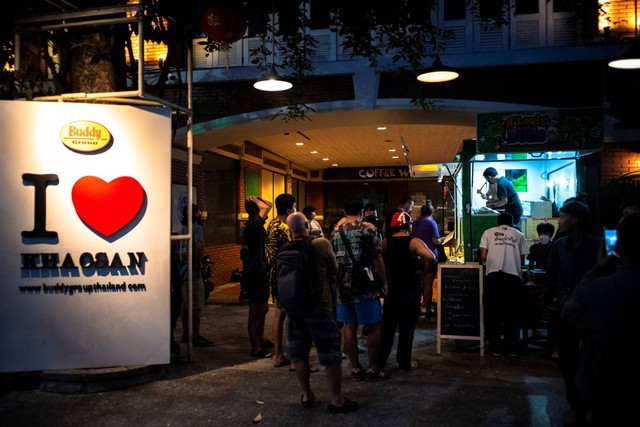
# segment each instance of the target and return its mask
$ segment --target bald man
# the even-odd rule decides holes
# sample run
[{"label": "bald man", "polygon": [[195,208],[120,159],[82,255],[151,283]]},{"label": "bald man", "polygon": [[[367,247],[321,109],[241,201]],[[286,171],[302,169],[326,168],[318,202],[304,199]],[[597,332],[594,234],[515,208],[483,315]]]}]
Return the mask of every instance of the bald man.
[{"label": "bald man", "polygon": [[[294,364],[296,375],[302,389],[301,403],[303,408],[312,408],[315,403],[315,397],[310,386],[310,372],[309,355],[313,342],[315,344],[320,365],[325,366],[325,373],[331,393],[331,402],[327,407],[328,413],[344,413],[354,411],[358,408],[358,403],[343,396],[341,387],[342,375],[342,368],[341,333],[334,319],[332,310],[331,285],[337,272],[337,262],[330,242],[325,237],[317,237],[310,241],[313,251],[314,275],[316,279],[314,283],[317,302],[315,309],[310,313],[298,316],[288,315],[289,320],[288,333],[289,356]],[[294,239],[309,239],[309,223],[305,215],[300,212],[289,214],[286,221]]]}]

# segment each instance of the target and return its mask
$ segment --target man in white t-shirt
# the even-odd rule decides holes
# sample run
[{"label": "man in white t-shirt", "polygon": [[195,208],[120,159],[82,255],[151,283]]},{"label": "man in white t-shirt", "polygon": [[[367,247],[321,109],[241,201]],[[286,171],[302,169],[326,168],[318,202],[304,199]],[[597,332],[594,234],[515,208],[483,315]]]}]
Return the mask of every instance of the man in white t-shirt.
[{"label": "man in white t-shirt", "polygon": [[[488,353],[499,357],[504,352],[514,357],[519,355],[519,320],[522,268],[525,257],[530,251],[525,237],[520,231],[513,227],[513,216],[506,212],[499,215],[497,219],[497,226],[484,231],[480,241],[480,258],[485,267],[484,292],[483,296],[485,332],[489,345]],[[504,334],[504,345],[500,336]]]}]

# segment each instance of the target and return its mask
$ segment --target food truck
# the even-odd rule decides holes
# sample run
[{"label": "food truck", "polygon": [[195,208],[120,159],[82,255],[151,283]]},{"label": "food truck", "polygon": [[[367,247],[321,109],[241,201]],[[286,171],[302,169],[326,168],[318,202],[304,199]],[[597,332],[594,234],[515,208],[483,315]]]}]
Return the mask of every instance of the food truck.
[{"label": "food truck", "polygon": [[566,109],[478,114],[477,122],[477,139],[464,141],[459,160],[462,165],[457,181],[461,190],[459,194],[458,211],[463,233],[458,237],[458,252],[464,249],[464,262],[476,261],[477,251],[482,233],[487,229],[497,225],[497,217],[502,209],[489,209],[478,191],[487,192],[487,182],[483,175],[486,168],[494,167],[500,176],[507,178],[514,185],[524,209],[520,227],[530,244],[537,241],[536,225],[543,221],[552,222],[557,230],[557,212],[565,200],[587,190],[589,177],[590,154],[600,151],[603,146],[603,110],[596,109]]}]

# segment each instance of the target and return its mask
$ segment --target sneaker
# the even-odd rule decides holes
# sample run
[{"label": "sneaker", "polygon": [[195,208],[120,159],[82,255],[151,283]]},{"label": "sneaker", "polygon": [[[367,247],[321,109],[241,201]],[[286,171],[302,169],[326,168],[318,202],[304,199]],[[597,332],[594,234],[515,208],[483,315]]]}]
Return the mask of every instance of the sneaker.
[{"label": "sneaker", "polygon": [[358,409],[359,406],[357,402],[351,400],[345,397],[344,402],[342,406],[336,406],[332,404],[327,405],[327,409],[328,413],[333,414],[345,413],[352,412]]},{"label": "sneaker", "polygon": [[398,369],[402,371],[408,371],[416,369],[418,366],[418,362],[414,360],[413,359],[410,363],[409,367],[405,368],[399,367]]},{"label": "sneaker", "polygon": [[363,344],[362,343],[358,343],[358,353],[361,354],[365,353],[367,351],[367,347]]},{"label": "sneaker", "polygon": [[503,356],[502,355],[501,351],[495,350],[490,349],[486,352],[492,356],[497,357]]},{"label": "sneaker", "polygon": [[361,381],[365,379],[365,374],[361,367],[360,367],[356,369],[352,369],[351,374],[353,382],[354,381]]},{"label": "sneaker", "polygon": [[208,340],[201,336],[198,336],[193,338],[193,346],[196,347],[210,347],[214,345],[213,341]]},{"label": "sneaker", "polygon": [[391,377],[387,376],[384,371],[380,370],[376,372],[372,370],[367,370],[365,376],[365,380],[371,382],[373,382],[387,380]]}]

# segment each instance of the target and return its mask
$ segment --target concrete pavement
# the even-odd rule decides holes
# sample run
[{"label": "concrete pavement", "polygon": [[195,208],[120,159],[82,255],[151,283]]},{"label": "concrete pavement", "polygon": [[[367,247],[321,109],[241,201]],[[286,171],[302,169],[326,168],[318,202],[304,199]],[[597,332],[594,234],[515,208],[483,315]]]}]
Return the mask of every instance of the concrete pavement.
[{"label": "concrete pavement", "polygon": [[[408,373],[397,372],[394,353],[386,370],[391,376],[391,380],[373,383],[352,381],[347,360],[343,365],[343,388],[346,396],[360,403],[360,409],[354,413],[333,415],[326,412],[329,394],[322,369],[310,377],[317,401],[314,409],[302,409],[300,402],[300,390],[294,374],[287,367],[274,368],[271,359],[256,359],[250,356],[246,328],[247,306],[238,302],[238,284],[226,284],[215,289],[205,309],[202,320],[202,334],[217,343],[211,348],[193,348],[193,362],[186,361],[186,345],[182,345],[180,362],[165,366],[153,367],[154,380],[143,384],[104,392],[68,394],[40,391],[37,373],[3,375],[0,399],[0,423],[4,426],[237,426],[323,426],[333,424],[345,426],[444,426],[448,427],[491,426],[562,426],[562,417],[567,408],[562,379],[554,361],[546,357],[544,348],[531,345],[520,358],[480,356],[477,345],[467,341],[442,340],[442,354],[436,354],[436,322],[420,319],[414,343],[414,357],[419,363],[418,368]],[[266,338],[272,337],[270,329],[273,312],[272,307],[268,313]],[[312,364],[317,365],[317,360],[312,353]],[[365,362],[366,354],[361,354],[361,361]]]}]

